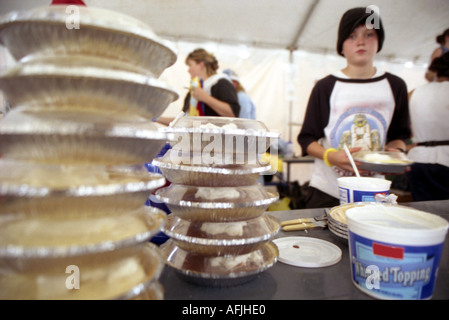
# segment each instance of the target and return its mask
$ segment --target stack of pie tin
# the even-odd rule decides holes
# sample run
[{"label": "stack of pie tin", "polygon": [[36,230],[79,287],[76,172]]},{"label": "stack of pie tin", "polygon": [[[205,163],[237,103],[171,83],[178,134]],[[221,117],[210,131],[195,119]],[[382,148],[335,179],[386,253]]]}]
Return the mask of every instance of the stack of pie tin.
[{"label": "stack of pie tin", "polygon": [[[159,132],[152,119],[159,116],[179,95],[157,78],[176,61],[176,54],[152,32],[151,28],[131,17],[99,8],[83,7],[68,12],[66,5],[55,5],[21,12],[12,12],[0,18],[0,43],[8,49],[17,62],[0,76],[0,87],[12,108],[0,121],[0,299],[162,299],[164,292],[159,280],[165,261],[159,248],[148,241],[166,225],[167,217],[163,211],[144,205],[148,196],[167,182],[162,175],[148,172],[144,164],[152,160],[164,145],[173,138],[169,133]],[[68,25],[66,21],[76,21],[77,25]]]},{"label": "stack of pie tin", "polygon": [[260,175],[271,170],[270,164],[262,163],[260,155],[265,153],[270,145],[277,142],[279,135],[268,130],[264,124],[258,121],[238,118],[214,117],[181,117],[163,131],[176,135],[172,147],[163,157],[154,159],[153,164],[159,168],[166,179],[171,182],[170,186],[160,189],[156,193],[157,199],[165,203],[172,213],[162,231],[171,238],[162,246],[167,265],[187,281],[206,286],[229,286],[246,282],[272,266],[277,261],[278,251],[276,246],[271,240],[279,231],[280,223],[265,212],[269,205],[278,200],[278,195],[266,191],[259,181]]}]

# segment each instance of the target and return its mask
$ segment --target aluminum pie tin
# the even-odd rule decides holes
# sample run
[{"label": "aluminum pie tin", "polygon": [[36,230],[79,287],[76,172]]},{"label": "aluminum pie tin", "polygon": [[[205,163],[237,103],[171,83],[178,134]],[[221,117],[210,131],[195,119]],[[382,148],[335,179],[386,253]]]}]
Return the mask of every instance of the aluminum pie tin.
[{"label": "aluminum pie tin", "polygon": [[76,165],[66,165],[35,163],[27,161],[0,159],[0,197],[2,205],[0,207],[0,215],[13,215],[45,217],[64,217],[68,218],[109,216],[140,208],[154,190],[165,185],[166,179],[160,174],[148,172],[144,165],[126,166]]},{"label": "aluminum pie tin", "polygon": [[259,217],[263,214],[270,204],[278,200],[279,195],[266,191],[262,185],[256,184],[251,186],[229,187],[202,187],[171,184],[170,186],[159,189],[155,192],[155,196],[159,201],[164,202],[173,214],[182,219],[193,221],[221,222],[232,221],[240,221]]},{"label": "aluminum pie tin", "polygon": [[139,284],[131,289],[126,293],[113,299],[114,300],[164,300],[164,288],[158,280],[159,279],[152,279],[144,283]]},{"label": "aluminum pie tin", "polygon": [[[158,247],[148,242],[144,242],[133,246],[117,248],[100,252],[68,257],[37,257],[33,258],[20,256],[0,260],[0,280],[2,287],[0,298],[4,299],[37,300],[63,300],[126,299],[135,297],[159,278],[164,266],[164,258]],[[73,287],[79,280],[79,290]]]},{"label": "aluminum pie tin", "polygon": [[223,256],[224,255],[237,255],[247,253],[258,249],[275,236],[280,229],[280,222],[272,216],[264,214],[263,216],[249,220],[233,222],[200,222],[183,220],[171,214],[163,230],[166,235],[170,237],[177,246],[187,251],[205,255]]},{"label": "aluminum pie tin", "polygon": [[69,164],[112,165],[132,165],[146,163],[149,159],[153,159],[171,136],[157,130],[156,124],[144,122],[119,122],[117,119],[70,112],[54,112],[46,110],[24,110],[17,108],[6,114],[0,123],[0,154],[5,158],[20,160],[27,160],[46,163]]},{"label": "aluminum pie tin", "polygon": [[258,163],[254,164],[217,164],[207,165],[201,163],[197,164],[194,162],[200,162],[201,158],[197,161],[188,156],[186,159],[177,156],[176,152],[169,150],[164,156],[153,159],[152,164],[158,167],[166,179],[171,182],[177,184],[200,186],[246,186],[256,184],[261,174],[267,172],[271,169],[271,165],[263,165]]},{"label": "aluminum pie tin", "polygon": [[78,110],[91,113],[114,114],[120,119],[147,121],[160,116],[169,105],[179,97],[175,90],[171,89],[161,80],[137,73],[131,70],[107,63],[102,59],[95,57],[69,56],[58,56],[60,57],[44,58],[21,62],[12,67],[2,74],[0,78],[0,88],[8,98],[12,108],[19,106],[44,108],[60,110]]},{"label": "aluminum pie tin", "polygon": [[172,133],[176,136],[172,144],[173,150],[187,152],[201,152],[209,154],[223,163],[224,163],[228,154],[237,155],[235,161],[256,161],[260,155],[265,153],[270,146],[278,141],[280,134],[269,130],[262,122],[256,120],[239,118],[211,116],[201,117],[188,116],[178,118],[166,128],[162,128],[163,131]]},{"label": "aluminum pie tin", "polygon": [[0,43],[7,47],[14,58],[18,61],[25,57],[36,56],[54,56],[68,54],[79,54],[100,57],[105,60],[120,61],[157,78],[167,68],[176,62],[176,54],[167,41],[159,39],[149,26],[134,18],[115,11],[99,8],[78,6],[76,10],[68,13],[66,5],[53,5],[22,11],[13,11],[4,15],[0,19]]},{"label": "aluminum pie tin", "polygon": [[403,152],[371,151],[361,151],[353,154],[353,157],[355,161],[359,162],[358,167],[361,170],[383,173],[404,173],[407,167],[408,167],[414,162],[408,158]]},{"label": "aluminum pie tin", "polygon": [[339,238],[341,240],[345,240],[346,242],[348,238],[347,229],[346,231],[339,229],[339,227],[329,224],[329,229],[331,232],[333,234]]},{"label": "aluminum pie tin", "polygon": [[173,269],[185,281],[199,285],[217,287],[227,287],[241,284],[249,281],[253,279],[258,275],[272,267],[277,261],[279,253],[276,245],[270,241],[264,244],[261,248],[245,254],[224,256],[207,256],[183,250],[174,244],[172,240],[168,240],[162,247],[162,252],[166,260],[166,264]]},{"label": "aluminum pie tin", "polygon": [[348,227],[345,212],[349,209],[356,207],[365,206],[374,203],[372,202],[358,202],[354,203],[350,203],[344,204],[334,207],[327,211],[326,210],[328,221],[328,226],[331,232],[340,238],[348,240]]},{"label": "aluminum pie tin", "polygon": [[139,210],[109,217],[86,217],[75,219],[28,218],[24,219],[16,219],[3,215],[0,221],[0,229],[2,233],[0,240],[0,258],[37,258],[72,257],[109,251],[131,246],[147,241],[159,232],[166,222],[166,214],[161,209],[144,206]]}]

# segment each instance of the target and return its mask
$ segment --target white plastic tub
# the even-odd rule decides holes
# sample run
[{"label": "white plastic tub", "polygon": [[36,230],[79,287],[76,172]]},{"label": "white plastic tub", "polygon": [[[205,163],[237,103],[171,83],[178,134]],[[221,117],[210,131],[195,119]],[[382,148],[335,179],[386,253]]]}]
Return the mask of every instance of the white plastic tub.
[{"label": "white plastic tub", "polygon": [[391,181],[385,179],[369,177],[357,177],[353,176],[351,177],[341,177],[337,179],[339,191],[340,204],[343,204],[357,202],[375,202],[375,196],[378,194],[388,195],[390,190]]},{"label": "white plastic tub", "polygon": [[442,252],[449,224],[446,220],[436,215],[399,205],[371,204],[365,206],[355,207],[346,211],[349,233],[349,243],[352,280],[356,287],[371,296],[382,299],[430,299],[433,293]]}]

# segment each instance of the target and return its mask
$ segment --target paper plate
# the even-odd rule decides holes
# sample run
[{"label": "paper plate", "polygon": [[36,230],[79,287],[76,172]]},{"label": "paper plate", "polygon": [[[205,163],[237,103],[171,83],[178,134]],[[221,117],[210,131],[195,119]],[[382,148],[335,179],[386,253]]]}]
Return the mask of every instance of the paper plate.
[{"label": "paper plate", "polygon": [[378,151],[374,152],[368,151],[360,151],[353,154],[354,160],[359,162],[358,168],[361,170],[384,173],[397,173],[399,174],[405,172],[406,168],[410,166],[414,162],[408,158],[404,153],[400,152],[394,152]]},{"label": "paper plate", "polygon": [[275,239],[273,242],[278,246],[279,254],[278,261],[294,266],[311,268],[326,267],[338,263],[341,259],[342,252],[340,248],[333,244],[327,241],[315,238],[307,237],[286,237]]}]

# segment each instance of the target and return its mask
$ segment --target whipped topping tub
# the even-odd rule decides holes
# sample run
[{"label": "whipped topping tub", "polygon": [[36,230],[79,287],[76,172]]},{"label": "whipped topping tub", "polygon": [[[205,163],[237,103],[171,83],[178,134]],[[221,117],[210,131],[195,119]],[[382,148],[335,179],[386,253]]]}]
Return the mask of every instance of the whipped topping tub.
[{"label": "whipped topping tub", "polygon": [[364,206],[355,207],[346,211],[349,233],[350,262],[353,282],[359,289],[371,296],[381,299],[430,299],[433,293],[445,239],[449,224],[446,220],[436,215],[399,205],[375,204],[368,204]]}]

